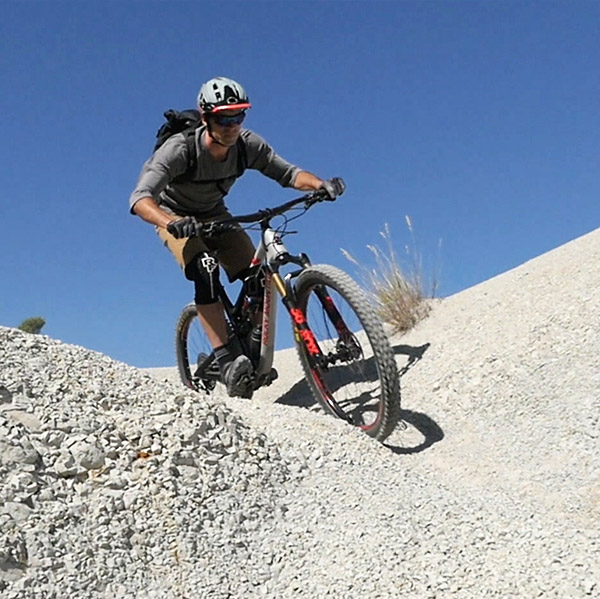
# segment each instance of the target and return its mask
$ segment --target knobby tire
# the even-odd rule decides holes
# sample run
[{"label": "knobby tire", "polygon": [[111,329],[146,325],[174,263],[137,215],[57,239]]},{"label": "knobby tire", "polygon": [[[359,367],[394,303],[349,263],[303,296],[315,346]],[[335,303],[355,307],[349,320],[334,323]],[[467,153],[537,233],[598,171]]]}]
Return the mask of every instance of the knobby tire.
[{"label": "knobby tire", "polygon": [[203,352],[207,355],[211,354],[212,349],[199,321],[195,304],[191,303],[184,307],[176,323],[175,338],[175,351],[180,379],[185,386],[196,391],[203,388],[209,392],[209,387],[214,388],[213,381],[201,381],[194,376],[196,371],[198,354]]},{"label": "knobby tire", "polygon": [[[380,320],[363,292],[355,281],[342,271],[329,265],[314,265],[301,272],[295,283],[296,297],[300,308],[303,312],[322,352],[330,357],[331,362],[323,367],[312,365],[305,344],[295,335],[297,351],[312,394],[326,412],[336,415],[327,402],[327,393],[331,395],[347,415],[368,435],[380,441],[386,439],[396,427],[400,417],[400,381],[394,355]],[[353,358],[340,345],[340,337],[322,306],[316,292],[321,286],[325,288],[353,334],[351,343]]]}]

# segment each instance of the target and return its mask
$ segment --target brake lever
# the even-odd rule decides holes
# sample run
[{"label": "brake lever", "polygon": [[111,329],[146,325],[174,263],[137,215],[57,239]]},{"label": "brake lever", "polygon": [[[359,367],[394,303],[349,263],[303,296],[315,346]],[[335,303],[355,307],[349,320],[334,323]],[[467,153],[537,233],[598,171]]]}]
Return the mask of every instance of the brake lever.
[{"label": "brake lever", "polygon": [[316,203],[328,200],[328,193],[322,190],[318,190],[310,193],[305,196],[305,206],[308,208]]},{"label": "brake lever", "polygon": [[225,223],[218,221],[212,221],[207,223],[199,223],[199,235],[206,238],[215,237],[230,231],[235,232],[243,230],[243,229],[239,224],[231,223]]},{"label": "brake lever", "polygon": [[198,236],[204,238],[208,238],[216,236],[218,233],[218,222],[210,222],[206,223],[198,222],[198,226],[197,230],[198,232]]}]

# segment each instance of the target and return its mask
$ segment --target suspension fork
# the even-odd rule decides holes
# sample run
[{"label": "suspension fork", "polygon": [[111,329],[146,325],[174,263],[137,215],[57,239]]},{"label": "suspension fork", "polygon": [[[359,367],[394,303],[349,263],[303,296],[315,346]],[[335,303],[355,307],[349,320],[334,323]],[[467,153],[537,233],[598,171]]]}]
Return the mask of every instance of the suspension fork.
[{"label": "suspension fork", "polygon": [[[266,255],[270,273],[271,284],[281,296],[282,302],[290,315],[298,338],[304,346],[308,362],[315,382],[319,387],[325,401],[335,415],[351,424],[354,424],[351,418],[343,411],[335,400],[321,374],[321,367],[326,367],[327,359],[322,352],[314,335],[307,322],[303,311],[299,308],[291,279],[293,275],[288,275],[285,283],[279,272],[279,266],[283,264],[294,263],[303,268],[310,266],[310,261],[305,254],[295,257],[290,254],[282,243],[276,232],[269,228],[268,222],[264,222],[262,226],[261,244],[256,257],[260,258],[263,251]],[[342,319],[337,312],[337,322]]]},{"label": "suspension fork", "polygon": [[322,352],[315,337],[306,320],[304,313],[298,306],[294,293],[290,293],[290,284],[286,285],[281,276],[277,271],[272,274],[274,284],[282,298],[282,302],[290,315],[296,332],[298,336],[302,341],[312,362],[317,366],[323,364],[325,357]]},{"label": "suspension fork", "polygon": [[[327,291],[325,286],[319,285],[314,287],[314,291],[322,306],[325,312],[334,326],[337,332],[342,338],[346,338],[352,335],[343,318],[336,306],[333,300]],[[291,278],[298,275],[303,271],[298,271],[292,274],[292,277],[286,279],[286,288],[289,296],[293,297],[295,302],[296,296],[295,291],[291,282]],[[307,255],[301,255],[299,263],[305,268],[310,266]]]},{"label": "suspension fork", "polygon": [[[282,302],[288,311],[292,320],[297,338],[303,343],[311,371],[315,382],[321,390],[324,400],[336,416],[354,425],[351,417],[343,411],[333,396],[321,374],[321,366],[326,364],[327,358],[322,352],[314,335],[306,319],[304,312],[299,308],[296,300],[295,293],[287,291],[292,289],[289,278],[286,285],[278,273],[274,273],[273,278],[275,286],[282,297]],[[333,303],[329,297],[332,307],[341,322],[345,325]],[[323,289],[323,295],[327,295]]]},{"label": "suspension fork", "polygon": [[[326,360],[306,320],[304,313],[297,305],[296,296],[291,280],[295,276],[301,271],[287,275],[285,282],[279,272],[279,267],[275,266],[271,271],[272,282],[280,295],[283,303],[292,320],[296,334],[302,341],[306,349],[312,367],[322,365]],[[297,256],[290,255],[287,251],[280,253],[280,264],[289,263],[293,263],[304,268],[310,266],[309,258],[304,254]]]},{"label": "suspension fork", "polygon": [[335,305],[333,300],[326,290],[325,286],[315,286],[314,291],[320,301],[323,308],[330,319],[339,335],[343,338],[347,338],[351,333],[346,324],[342,316]]}]

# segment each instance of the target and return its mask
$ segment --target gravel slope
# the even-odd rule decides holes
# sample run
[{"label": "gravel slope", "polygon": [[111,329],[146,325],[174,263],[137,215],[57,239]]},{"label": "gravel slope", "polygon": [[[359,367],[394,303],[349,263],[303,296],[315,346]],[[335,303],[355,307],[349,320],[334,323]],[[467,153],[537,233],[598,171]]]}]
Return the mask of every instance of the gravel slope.
[{"label": "gravel slope", "polygon": [[406,426],[381,445],[317,410],[308,394],[294,350],[279,351],[275,361],[281,378],[250,401],[221,397],[204,399],[172,383],[173,369],[154,369],[150,376],[87,350],[1,328],[0,383],[5,384],[0,407],[0,501],[0,589],[7,598],[20,597],[429,597],[600,597],[600,392],[599,343],[600,231],[595,231],[496,278],[435,304],[430,317],[409,334],[393,339],[402,378]]}]

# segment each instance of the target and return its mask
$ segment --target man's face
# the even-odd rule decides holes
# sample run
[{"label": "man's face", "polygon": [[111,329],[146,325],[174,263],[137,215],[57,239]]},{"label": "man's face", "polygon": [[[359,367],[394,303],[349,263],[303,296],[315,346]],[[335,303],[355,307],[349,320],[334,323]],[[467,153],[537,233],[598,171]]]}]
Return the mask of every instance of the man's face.
[{"label": "man's face", "polygon": [[230,147],[235,145],[240,134],[242,122],[245,116],[245,111],[237,109],[235,110],[224,110],[207,117],[210,121],[212,126],[211,130],[214,138],[220,143],[225,146]]}]

